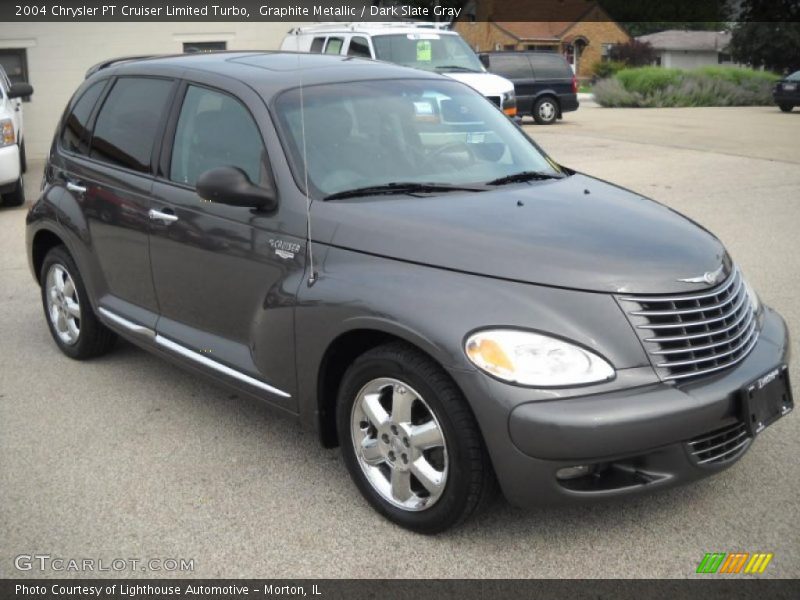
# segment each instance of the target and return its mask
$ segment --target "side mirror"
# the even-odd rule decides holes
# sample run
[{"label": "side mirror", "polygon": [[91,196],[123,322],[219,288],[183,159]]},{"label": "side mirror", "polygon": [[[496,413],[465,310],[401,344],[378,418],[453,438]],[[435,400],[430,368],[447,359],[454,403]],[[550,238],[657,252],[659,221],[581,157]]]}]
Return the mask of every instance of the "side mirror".
[{"label": "side mirror", "polygon": [[11,99],[30,96],[32,95],[34,91],[33,87],[30,84],[22,82],[24,83],[15,83],[11,85],[7,95]]},{"label": "side mirror", "polygon": [[209,201],[239,207],[258,208],[266,210],[273,210],[277,205],[276,191],[253,184],[242,169],[231,166],[226,166],[208,170],[201,174],[197,180],[196,185],[197,194],[202,198]]}]

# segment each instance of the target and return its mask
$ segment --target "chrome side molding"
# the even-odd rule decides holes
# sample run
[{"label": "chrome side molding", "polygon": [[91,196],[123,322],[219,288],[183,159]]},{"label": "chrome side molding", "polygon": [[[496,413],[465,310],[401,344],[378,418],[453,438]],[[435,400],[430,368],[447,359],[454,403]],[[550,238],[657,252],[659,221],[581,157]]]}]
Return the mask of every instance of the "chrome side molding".
[{"label": "chrome side molding", "polygon": [[113,323],[134,333],[146,336],[155,341],[157,345],[170,351],[230,377],[273,394],[286,398],[291,398],[290,394],[264,382],[227,366],[160,335],[151,329],[132,322],[118,315],[107,309],[101,307],[97,310],[101,315]]}]

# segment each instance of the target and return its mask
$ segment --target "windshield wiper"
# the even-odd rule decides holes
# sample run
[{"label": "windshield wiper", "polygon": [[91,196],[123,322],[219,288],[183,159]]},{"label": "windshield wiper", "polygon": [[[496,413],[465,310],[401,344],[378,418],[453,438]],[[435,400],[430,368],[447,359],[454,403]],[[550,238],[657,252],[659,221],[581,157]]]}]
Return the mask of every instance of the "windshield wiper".
[{"label": "windshield wiper", "polygon": [[459,65],[438,65],[433,68],[436,70],[456,70],[461,71],[478,73],[479,71],[475,69]]},{"label": "windshield wiper", "polygon": [[522,182],[534,180],[561,179],[565,176],[562,175],[538,171],[525,171],[512,174],[489,181],[486,185],[503,185],[511,183]]},{"label": "windshield wiper", "polygon": [[427,193],[461,191],[480,192],[485,190],[480,188],[433,183],[403,182],[393,182],[384,185],[370,186],[341,191],[329,195],[324,198],[325,201],[358,197],[373,195],[384,195],[418,193]]}]

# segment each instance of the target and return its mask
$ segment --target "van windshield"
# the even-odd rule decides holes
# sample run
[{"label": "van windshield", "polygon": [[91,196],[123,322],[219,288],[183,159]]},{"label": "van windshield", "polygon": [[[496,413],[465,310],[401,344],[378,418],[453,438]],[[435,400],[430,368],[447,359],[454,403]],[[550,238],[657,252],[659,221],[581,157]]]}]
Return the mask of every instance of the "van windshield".
[{"label": "van windshield", "polygon": [[310,194],[318,198],[361,187],[413,182],[454,186],[481,185],[525,171],[557,176],[561,174],[559,167],[547,157],[492,103],[466,85],[442,79],[402,80],[361,81],[310,86],[286,91],[278,97],[275,106],[283,141],[298,183],[304,188],[306,162]]},{"label": "van windshield", "polygon": [[377,35],[372,37],[377,59],[402,65],[432,71],[459,71],[484,72],[483,67],[475,53],[459,35],[432,33],[420,33]]}]

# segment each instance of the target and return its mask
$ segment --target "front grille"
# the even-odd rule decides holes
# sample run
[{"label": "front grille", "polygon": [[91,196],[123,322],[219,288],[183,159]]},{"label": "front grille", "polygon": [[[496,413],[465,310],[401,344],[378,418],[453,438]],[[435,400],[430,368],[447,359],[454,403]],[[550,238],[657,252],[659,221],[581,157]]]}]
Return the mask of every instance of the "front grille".
[{"label": "front grille", "polygon": [[743,278],[735,267],[725,282],[710,290],[696,293],[667,296],[644,295],[620,297],[619,300],[644,344],[653,365],[663,380],[682,380],[715,372],[733,366],[744,358],[755,345],[758,337],[757,320]]},{"label": "front grille", "polygon": [[501,107],[501,97],[497,96],[487,96],[488,99],[492,102],[499,107]]},{"label": "front grille", "polygon": [[736,459],[744,452],[751,441],[744,423],[739,422],[735,424],[695,438],[687,442],[687,448],[694,463],[698,465],[711,465],[724,463]]}]

